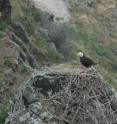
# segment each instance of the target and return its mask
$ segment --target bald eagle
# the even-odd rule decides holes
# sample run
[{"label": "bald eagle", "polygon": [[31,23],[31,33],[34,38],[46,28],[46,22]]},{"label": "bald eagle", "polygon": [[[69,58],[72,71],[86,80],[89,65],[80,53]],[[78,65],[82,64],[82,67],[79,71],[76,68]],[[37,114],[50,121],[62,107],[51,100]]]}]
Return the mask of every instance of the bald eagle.
[{"label": "bald eagle", "polygon": [[85,56],[83,52],[80,52],[76,54],[80,57],[80,60],[81,64],[85,66],[86,67],[90,67],[94,65],[96,65],[96,63],[92,60],[89,58]]}]

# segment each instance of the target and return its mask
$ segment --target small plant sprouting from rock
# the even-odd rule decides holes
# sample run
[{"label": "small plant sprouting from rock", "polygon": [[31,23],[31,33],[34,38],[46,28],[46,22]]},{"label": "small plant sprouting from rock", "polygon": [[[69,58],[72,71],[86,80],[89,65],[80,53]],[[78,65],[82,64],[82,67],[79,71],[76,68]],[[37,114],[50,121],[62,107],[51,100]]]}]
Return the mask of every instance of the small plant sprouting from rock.
[{"label": "small plant sprouting from rock", "polygon": [[3,124],[5,120],[5,118],[9,115],[6,113],[10,110],[10,106],[9,105],[5,105],[1,107],[0,108],[0,124]]},{"label": "small plant sprouting from rock", "polygon": [[13,66],[13,62],[9,59],[6,59],[4,62],[4,64],[6,67],[11,68]]},{"label": "small plant sprouting from rock", "polygon": [[4,21],[0,21],[0,30],[4,31],[6,28],[6,23]]},{"label": "small plant sprouting from rock", "polygon": [[28,72],[28,67],[24,64],[22,64],[21,67],[21,73],[25,73]]}]

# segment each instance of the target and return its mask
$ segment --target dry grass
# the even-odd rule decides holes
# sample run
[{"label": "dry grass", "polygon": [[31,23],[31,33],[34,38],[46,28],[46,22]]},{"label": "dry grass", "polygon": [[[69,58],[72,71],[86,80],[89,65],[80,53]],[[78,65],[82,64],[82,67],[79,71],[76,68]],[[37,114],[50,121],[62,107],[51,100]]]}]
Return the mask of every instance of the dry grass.
[{"label": "dry grass", "polygon": [[[7,34],[6,36],[5,36],[1,39],[0,40],[0,79],[3,83],[5,79],[6,81],[7,79],[7,75],[9,75],[8,78],[10,75],[11,80],[12,78],[14,82],[12,83],[15,84],[11,86],[10,89],[11,94],[14,94],[24,82],[26,80],[27,80],[29,75],[23,74],[19,72],[21,71],[17,70],[15,73],[11,68],[5,66],[7,65],[4,64],[6,60],[10,60],[13,63],[18,59],[19,55],[19,48],[12,42],[8,36]],[[5,85],[4,83],[3,85]]]}]

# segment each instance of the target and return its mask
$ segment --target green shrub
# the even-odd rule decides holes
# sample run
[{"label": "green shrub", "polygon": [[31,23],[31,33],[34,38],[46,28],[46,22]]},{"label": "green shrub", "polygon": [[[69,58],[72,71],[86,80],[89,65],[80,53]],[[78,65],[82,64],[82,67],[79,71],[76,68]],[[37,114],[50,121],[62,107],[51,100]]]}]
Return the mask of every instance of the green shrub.
[{"label": "green shrub", "polygon": [[4,62],[4,64],[6,67],[11,68],[13,64],[13,63],[10,59],[6,59]]},{"label": "green shrub", "polygon": [[0,124],[4,124],[5,120],[8,115],[9,114],[7,114],[10,109],[11,108],[7,105],[3,105],[5,106],[1,106],[0,109]]},{"label": "green shrub", "polygon": [[0,30],[4,31],[6,28],[6,23],[4,21],[0,21]]},{"label": "green shrub", "polygon": [[24,73],[28,72],[28,67],[24,64],[22,64],[21,69],[21,73]]}]

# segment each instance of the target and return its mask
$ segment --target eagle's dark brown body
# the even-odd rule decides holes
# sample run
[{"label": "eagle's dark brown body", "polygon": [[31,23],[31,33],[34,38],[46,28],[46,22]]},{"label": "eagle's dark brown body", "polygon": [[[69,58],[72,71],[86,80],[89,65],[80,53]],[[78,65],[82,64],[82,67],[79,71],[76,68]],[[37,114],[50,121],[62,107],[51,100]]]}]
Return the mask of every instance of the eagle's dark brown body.
[{"label": "eagle's dark brown body", "polygon": [[86,67],[90,67],[94,65],[97,65],[95,64],[97,63],[93,62],[94,61],[89,58],[85,56],[81,57],[80,58],[80,62]]}]

